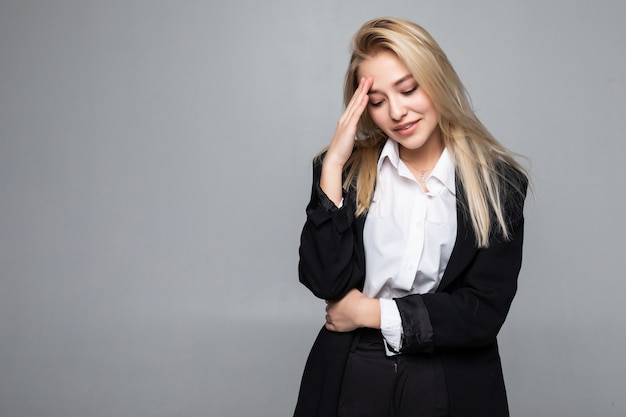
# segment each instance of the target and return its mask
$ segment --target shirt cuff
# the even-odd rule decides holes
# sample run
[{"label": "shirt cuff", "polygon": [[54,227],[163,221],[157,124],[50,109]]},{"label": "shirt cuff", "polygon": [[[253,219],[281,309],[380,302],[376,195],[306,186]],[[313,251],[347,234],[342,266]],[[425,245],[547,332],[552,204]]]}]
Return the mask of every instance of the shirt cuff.
[{"label": "shirt cuff", "polygon": [[397,355],[401,348],[403,331],[402,330],[402,323],[399,311],[395,300],[387,299],[380,299],[381,323],[381,332],[384,338],[386,352],[388,356]]}]

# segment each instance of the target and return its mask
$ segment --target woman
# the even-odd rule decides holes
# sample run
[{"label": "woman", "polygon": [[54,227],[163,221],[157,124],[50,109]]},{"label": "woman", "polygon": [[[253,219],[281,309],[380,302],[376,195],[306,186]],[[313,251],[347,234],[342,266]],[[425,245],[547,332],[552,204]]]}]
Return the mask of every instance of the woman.
[{"label": "woman", "polygon": [[313,345],[303,376],[295,416],[500,417],[509,415],[496,338],[515,294],[522,253],[524,200],[528,181],[526,172],[484,127],[473,112],[466,91],[443,51],[425,30],[411,22],[386,18],[367,21],[356,34],[344,91],[345,109],[329,147],[315,160],[312,193],[301,238],[299,271],[300,281],[318,297],[326,300],[326,322]]}]

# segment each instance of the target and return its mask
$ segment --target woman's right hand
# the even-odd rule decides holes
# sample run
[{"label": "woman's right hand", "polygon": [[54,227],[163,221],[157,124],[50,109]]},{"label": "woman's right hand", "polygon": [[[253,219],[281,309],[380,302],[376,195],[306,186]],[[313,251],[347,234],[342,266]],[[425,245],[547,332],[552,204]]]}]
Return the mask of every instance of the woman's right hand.
[{"label": "woman's right hand", "polygon": [[320,187],[333,202],[338,205],[342,197],[342,171],[353,150],[355,138],[358,128],[358,124],[361,116],[365,110],[368,102],[368,92],[372,85],[373,81],[372,77],[360,79],[359,85],[339,121],[323,162],[321,179],[320,180]]}]

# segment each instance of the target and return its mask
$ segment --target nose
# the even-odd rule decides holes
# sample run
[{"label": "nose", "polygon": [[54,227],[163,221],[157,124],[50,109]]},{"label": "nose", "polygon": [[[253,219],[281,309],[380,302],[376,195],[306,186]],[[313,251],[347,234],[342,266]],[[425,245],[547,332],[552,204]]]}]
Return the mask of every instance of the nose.
[{"label": "nose", "polygon": [[407,109],[400,99],[393,99],[389,98],[389,113],[391,118],[395,121],[400,121],[407,113]]}]

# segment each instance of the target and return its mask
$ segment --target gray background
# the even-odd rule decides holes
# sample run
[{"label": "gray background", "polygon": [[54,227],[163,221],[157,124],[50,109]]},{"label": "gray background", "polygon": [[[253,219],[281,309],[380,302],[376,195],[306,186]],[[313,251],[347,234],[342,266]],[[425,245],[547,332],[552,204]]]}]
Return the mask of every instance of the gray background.
[{"label": "gray background", "polygon": [[297,245],[310,188],[310,157],[329,141],[341,111],[341,91],[351,34],[367,19],[383,15],[400,16],[423,24],[442,45],[469,89],[480,118],[506,146],[528,157],[536,186],[536,198],[528,201],[525,258],[518,295],[500,339],[513,416],[626,416],[625,236],[624,117],[626,110],[626,2],[622,0],[428,1],[294,1],[0,0],[0,417],[157,416],[288,416],[292,411],[305,358],[323,318],[323,305],[296,282]]}]

